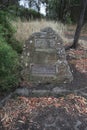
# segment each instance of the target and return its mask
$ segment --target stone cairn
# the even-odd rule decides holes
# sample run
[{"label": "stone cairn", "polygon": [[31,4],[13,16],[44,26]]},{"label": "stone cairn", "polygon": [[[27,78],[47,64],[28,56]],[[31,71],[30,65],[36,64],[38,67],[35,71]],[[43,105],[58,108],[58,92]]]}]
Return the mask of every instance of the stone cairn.
[{"label": "stone cairn", "polygon": [[34,83],[56,83],[71,82],[73,79],[72,72],[71,74],[70,68],[66,59],[66,57],[65,50],[63,46],[63,42],[61,38],[52,28],[48,27],[43,29],[39,32],[33,33],[30,37],[25,43],[23,48],[23,52],[21,56],[21,63],[22,69],[21,74],[23,79],[25,79]]}]

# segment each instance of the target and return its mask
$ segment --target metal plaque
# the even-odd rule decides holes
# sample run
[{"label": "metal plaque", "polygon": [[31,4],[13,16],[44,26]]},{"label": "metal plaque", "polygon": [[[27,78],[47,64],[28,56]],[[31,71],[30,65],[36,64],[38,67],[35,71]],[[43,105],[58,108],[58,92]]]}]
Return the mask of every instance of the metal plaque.
[{"label": "metal plaque", "polygon": [[31,74],[34,76],[40,76],[47,77],[51,77],[56,75],[56,66],[54,65],[41,65],[33,64],[35,65],[31,65]]},{"label": "metal plaque", "polygon": [[54,39],[35,39],[35,47],[38,48],[47,48],[45,49],[49,48],[53,48],[55,45]]}]

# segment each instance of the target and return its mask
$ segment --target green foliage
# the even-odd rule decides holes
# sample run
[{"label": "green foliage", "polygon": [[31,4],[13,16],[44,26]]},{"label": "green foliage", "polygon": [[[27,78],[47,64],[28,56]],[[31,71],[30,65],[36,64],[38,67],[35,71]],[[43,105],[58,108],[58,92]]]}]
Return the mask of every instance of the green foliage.
[{"label": "green foliage", "polygon": [[7,17],[8,13],[7,15],[7,12],[3,11],[0,11],[0,33],[6,40],[8,43],[10,40],[11,35],[12,36],[14,31],[8,18]]},{"label": "green foliage", "polygon": [[18,76],[19,74],[18,69],[19,65],[18,56],[16,52],[10,47],[12,46],[9,46],[3,38],[3,37],[0,36],[0,89],[5,90],[9,90],[12,86],[13,88],[16,84],[17,85],[19,77],[18,79]]},{"label": "green foliage", "polygon": [[68,24],[72,24],[73,23],[70,16],[66,18],[66,23]]},{"label": "green foliage", "polygon": [[[55,20],[59,20],[64,23],[72,23],[72,21],[78,21],[77,20],[79,16],[78,9],[80,10],[81,6],[81,2],[83,1],[77,0],[48,0],[46,7],[47,13],[47,18]],[[75,15],[74,16],[73,18],[71,14]],[[73,10],[75,13],[76,14],[73,14]],[[74,19],[77,17],[77,19],[75,20]],[[69,14],[69,16],[66,15]]]},{"label": "green foliage", "polygon": [[59,16],[58,17],[59,13],[58,14],[59,10],[59,1],[57,0],[49,0],[48,3],[47,9],[48,7],[47,11],[48,9],[47,13],[47,17],[54,20],[57,20]]},{"label": "green foliage", "polygon": [[9,7],[5,9],[5,11],[7,14],[9,18],[10,19],[15,21],[17,18],[17,17],[19,14],[18,9],[19,11],[19,6],[13,5],[9,6]]},{"label": "green foliage", "polygon": [[81,3],[81,1],[79,0],[72,0],[70,1],[72,5],[80,5]]},{"label": "green foliage", "polygon": [[42,18],[45,17],[38,12],[32,9],[28,9],[28,8],[21,7],[19,11],[19,16],[22,20],[26,20],[24,19],[29,20],[33,20]]},{"label": "green foliage", "polygon": [[72,24],[72,20],[71,19],[70,14],[71,13],[67,12],[66,19],[66,23],[68,24]]},{"label": "green foliage", "polygon": [[18,53],[21,53],[22,49],[22,45],[14,38],[15,29],[12,26],[10,20],[11,22],[11,16],[9,19],[8,17],[10,14],[6,11],[0,11],[0,90],[9,90],[18,84],[20,76],[19,78],[19,58]]},{"label": "green foliage", "polygon": [[10,44],[11,47],[19,53],[22,51],[22,46],[14,37],[15,29],[11,24],[10,20],[11,18],[10,16],[10,19],[8,18],[10,14],[8,12],[4,11],[0,11],[0,34],[5,40],[8,44]]},{"label": "green foliage", "polygon": [[19,54],[21,54],[23,50],[22,43],[13,38],[11,38],[12,44],[11,45],[14,50]]}]

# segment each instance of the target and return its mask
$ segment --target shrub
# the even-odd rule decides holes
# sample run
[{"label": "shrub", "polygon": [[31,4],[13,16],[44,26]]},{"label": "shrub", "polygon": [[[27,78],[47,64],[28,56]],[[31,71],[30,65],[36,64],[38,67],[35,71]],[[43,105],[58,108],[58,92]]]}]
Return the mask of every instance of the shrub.
[{"label": "shrub", "polygon": [[16,52],[16,51],[13,50],[11,46],[9,46],[3,38],[3,37],[0,36],[0,89],[4,90],[8,90],[12,87],[13,87],[18,84],[19,78],[18,79],[19,75],[18,68],[19,66],[18,56]]},{"label": "shrub", "polygon": [[[15,86],[17,86],[18,83],[20,78],[19,73],[20,73],[19,68],[19,60],[18,53],[21,53],[22,49],[22,47],[21,43],[20,43],[14,38],[14,34],[15,30],[12,25],[11,22],[11,16],[9,20],[8,16],[8,12],[6,11],[1,11],[0,9],[0,90],[9,90]],[[11,15],[10,13],[9,15]]]},{"label": "shrub", "polygon": [[11,25],[10,21],[7,16],[8,16],[8,13],[4,11],[0,11],[0,34],[5,38],[7,42],[10,42],[10,38],[13,36],[14,32],[14,30],[12,26]]},{"label": "shrub", "polygon": [[0,34],[11,47],[19,53],[23,52],[22,51],[22,44],[17,41],[14,37],[14,33],[16,32],[14,27],[12,25],[9,18],[8,17],[8,13],[4,11],[0,11]]},{"label": "shrub", "polygon": [[10,44],[13,49],[14,50],[19,54],[21,54],[23,49],[23,47],[22,43],[17,40],[16,39],[12,37],[11,40]]},{"label": "shrub", "polygon": [[22,20],[32,20],[44,18],[44,16],[38,12],[33,9],[24,8],[20,8],[19,12],[19,16],[21,19]]}]

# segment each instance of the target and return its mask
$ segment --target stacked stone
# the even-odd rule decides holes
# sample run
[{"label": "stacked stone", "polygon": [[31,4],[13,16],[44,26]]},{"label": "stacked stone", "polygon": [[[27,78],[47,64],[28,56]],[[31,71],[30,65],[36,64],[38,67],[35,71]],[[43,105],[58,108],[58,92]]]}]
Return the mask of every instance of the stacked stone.
[{"label": "stacked stone", "polygon": [[23,51],[21,58],[22,70],[22,77],[25,78],[30,81],[37,83],[41,82],[44,83],[49,82],[56,83],[72,81],[73,77],[72,76],[72,72],[71,74],[70,69],[67,61],[66,58],[65,50],[63,46],[63,42],[61,38],[52,28],[48,27],[41,30],[42,31],[32,34],[31,36],[26,42],[24,46]]}]

